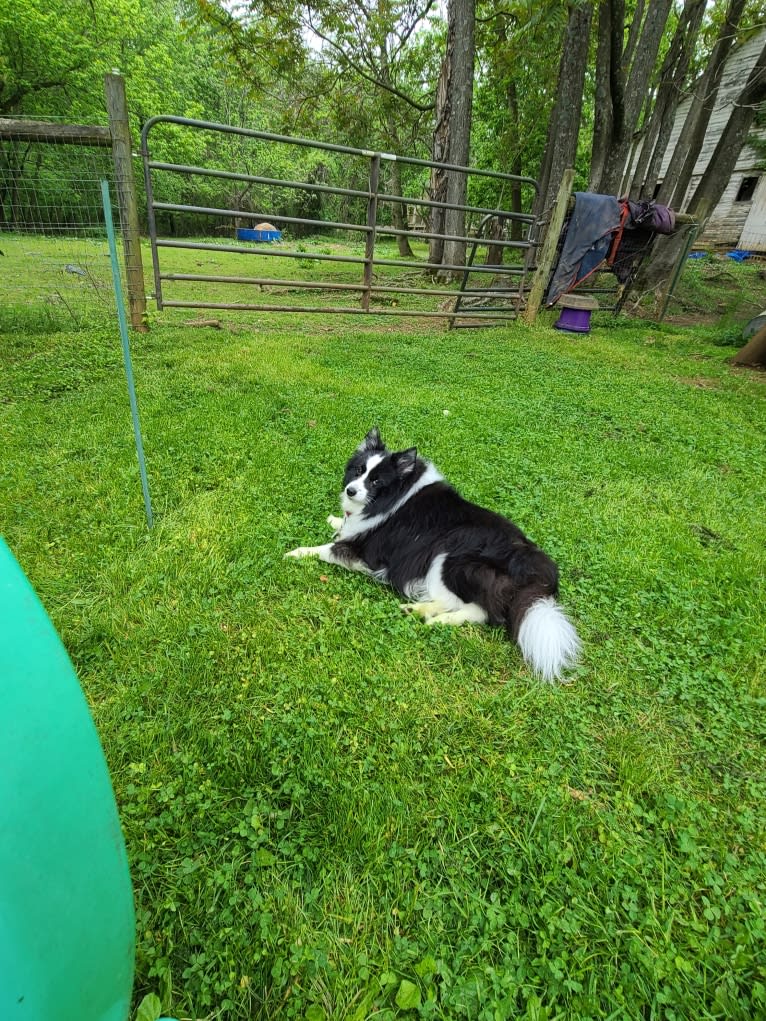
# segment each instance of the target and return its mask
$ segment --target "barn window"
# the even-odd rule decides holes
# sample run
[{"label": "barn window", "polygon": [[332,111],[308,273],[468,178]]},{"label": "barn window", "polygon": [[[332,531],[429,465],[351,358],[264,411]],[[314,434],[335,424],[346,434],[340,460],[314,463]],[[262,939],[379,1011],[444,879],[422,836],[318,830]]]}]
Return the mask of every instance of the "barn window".
[{"label": "barn window", "polygon": [[744,177],[741,182],[737,193],[735,201],[739,202],[750,201],[753,197],[759,179],[756,175],[749,177]]}]

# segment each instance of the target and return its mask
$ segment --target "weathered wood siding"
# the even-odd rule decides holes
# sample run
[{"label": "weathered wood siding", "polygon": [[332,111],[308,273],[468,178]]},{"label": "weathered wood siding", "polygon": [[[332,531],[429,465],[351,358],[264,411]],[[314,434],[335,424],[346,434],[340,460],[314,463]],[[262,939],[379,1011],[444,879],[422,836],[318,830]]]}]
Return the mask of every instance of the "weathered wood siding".
[{"label": "weathered wood siding", "polygon": [[756,176],[751,174],[745,175],[735,171],[719,202],[711,216],[702,239],[705,244],[735,246],[738,242],[740,237],[751,206],[751,201],[735,201],[739,187],[744,176]]},{"label": "weathered wood siding", "polygon": [[739,247],[746,250],[761,252],[766,252],[766,173],[760,178],[751,202],[747,220],[739,241]]},{"label": "weathered wood siding", "polygon": [[[766,30],[762,30],[731,51],[724,70],[716,102],[711,116],[706,135],[682,208],[686,206],[708,164],[727,122],[732,108],[760,54],[766,40]],[[749,145],[745,144],[737,161],[729,183],[712,215],[705,233],[700,240],[702,244],[737,246],[752,205],[752,200],[736,202],[736,196],[744,177],[759,177],[766,172],[759,168],[757,155]],[[674,126],[662,166],[662,174],[665,172],[690,105],[690,99],[686,99],[679,107]],[[762,231],[748,232],[752,235],[761,235],[763,240],[760,246],[751,245],[751,250],[766,251],[766,216]],[[754,133],[766,139],[766,129],[755,129]]]}]

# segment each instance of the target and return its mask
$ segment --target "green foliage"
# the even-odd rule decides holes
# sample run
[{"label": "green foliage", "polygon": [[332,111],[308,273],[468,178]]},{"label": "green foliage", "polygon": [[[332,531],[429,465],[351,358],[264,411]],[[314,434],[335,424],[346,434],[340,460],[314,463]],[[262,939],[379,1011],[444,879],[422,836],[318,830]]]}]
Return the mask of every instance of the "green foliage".
[{"label": "green foliage", "polygon": [[271,86],[275,79],[298,80],[302,71],[306,46],[302,33],[305,26],[301,18],[301,6],[272,0],[269,4],[253,3],[243,0],[230,4],[223,4],[213,0],[197,0],[192,6],[192,22],[206,26],[218,40],[230,63],[236,66],[239,79],[260,91]]},{"label": "green foliage", "polygon": [[135,1017],[135,1021],[158,1021],[162,1011],[162,1005],[158,996],[152,993],[145,996],[138,1006]]},{"label": "green foliage", "polygon": [[[146,535],[117,336],[104,330],[27,332],[19,325],[1,334],[0,427],[4,442],[0,508],[6,538],[44,601],[77,667],[103,741],[125,830],[137,905],[137,1006],[179,1017],[351,1019],[384,1018],[504,1019],[699,1018],[744,1021],[766,1013],[764,801],[764,525],[760,487],[766,447],[766,412],[760,375],[730,368],[714,327],[599,320],[583,337],[557,333],[545,315],[537,327],[447,332],[390,321],[228,316],[223,330],[190,330],[167,313],[134,342],[134,360],[157,525]],[[375,421],[395,446],[417,444],[468,496],[513,516],[561,564],[563,597],[585,640],[585,656],[571,686],[549,689],[531,679],[514,647],[490,628],[429,629],[400,614],[393,593],[360,576],[282,557],[293,545],[323,539],[348,450]],[[708,280],[708,293],[727,295],[731,283]]]},{"label": "green foliage", "polygon": [[[368,5],[331,0],[305,5],[263,5],[257,0],[246,0],[231,12],[230,6],[218,0],[199,2],[200,18],[215,28],[217,40],[244,77],[264,91],[277,79],[288,98],[287,109],[298,109],[301,123],[314,125],[324,139],[392,151],[429,151],[435,84],[441,59],[433,45],[433,38],[442,36],[441,30],[431,30],[426,19],[431,3],[420,4],[411,0]],[[263,36],[276,28],[279,41],[276,50]],[[285,39],[289,40],[290,56],[280,54]]]},{"label": "green foliage", "polygon": [[99,5],[97,18],[94,8],[86,4],[44,3],[39,0],[22,0],[18,5],[3,5],[0,14],[0,113],[29,112],[29,102],[45,103],[48,113],[72,113],[74,123],[83,107],[83,98],[91,95],[89,80],[93,74],[114,65],[118,53],[119,23],[136,17],[138,5],[131,0],[107,0]]},{"label": "green foliage", "polygon": [[5,68],[1,81],[0,108],[4,113],[60,117],[70,123],[104,123],[103,74],[117,67],[128,77],[131,109],[139,122],[168,106],[175,113],[187,112],[204,88],[204,76],[209,73],[210,56],[201,37],[195,43],[187,35],[171,0],[105,0],[96,5],[24,0],[20,6],[4,6],[0,18],[0,66]]},{"label": "green foliage", "polygon": [[[230,120],[227,76],[215,61],[215,50],[206,34],[190,35],[171,0],[112,0],[105,5],[38,4],[38,0],[25,0],[25,17],[6,5],[0,15],[0,72],[0,112],[88,124],[106,124],[103,76],[116,67],[126,76],[132,134],[136,145],[144,121],[161,112],[219,120]],[[4,143],[0,149],[0,178],[5,186],[0,193],[0,222],[16,226],[49,221],[54,226],[86,227],[93,223],[92,210],[83,194],[98,172],[111,173],[109,155],[63,146]],[[192,163],[205,160],[204,140],[178,131],[156,153],[157,157]],[[156,199],[175,202],[193,198],[182,188],[163,181]],[[225,150],[231,167],[236,154]],[[16,194],[8,181],[20,182]]]},{"label": "green foliage", "polygon": [[510,4],[479,8],[477,32],[479,51],[488,71],[478,77],[475,90],[472,147],[476,164],[537,178],[546,138],[548,118],[554,102],[561,35],[566,23],[566,6],[546,4],[533,9]]}]

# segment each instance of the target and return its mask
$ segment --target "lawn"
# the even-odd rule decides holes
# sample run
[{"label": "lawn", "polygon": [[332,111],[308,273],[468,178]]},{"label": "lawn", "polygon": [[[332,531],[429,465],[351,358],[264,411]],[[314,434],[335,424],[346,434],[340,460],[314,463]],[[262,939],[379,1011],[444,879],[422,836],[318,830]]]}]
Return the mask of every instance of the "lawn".
[{"label": "lawn", "polygon": [[[156,524],[146,532],[119,345],[113,325],[0,311],[0,521],[5,537],[41,597],[76,666],[105,748],[128,847],[137,909],[137,1000],[155,991],[169,1015],[197,1019],[560,1019],[752,1019],[766,1016],[766,852],[764,742],[766,738],[766,379],[762,373],[730,367],[732,328],[602,318],[587,336],[560,334],[549,323],[452,332],[418,321],[288,315],[223,317],[222,329],[188,328],[179,313],[156,316],[150,333],[133,337],[134,363]],[[395,594],[359,575],[282,556],[294,546],[326,541],[346,456],[374,423],[393,447],[417,445],[465,495],[509,515],[559,561],[564,603],[583,637],[585,656],[568,686],[540,685],[501,633],[477,627],[431,629],[401,614]]]}]

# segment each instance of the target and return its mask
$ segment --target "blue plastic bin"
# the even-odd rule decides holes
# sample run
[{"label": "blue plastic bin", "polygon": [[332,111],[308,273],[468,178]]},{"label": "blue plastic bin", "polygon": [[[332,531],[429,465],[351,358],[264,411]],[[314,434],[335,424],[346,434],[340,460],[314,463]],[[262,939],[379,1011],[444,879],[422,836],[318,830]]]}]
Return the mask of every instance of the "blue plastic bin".
[{"label": "blue plastic bin", "polygon": [[242,241],[269,242],[281,240],[281,231],[277,230],[265,230],[253,228],[237,228],[237,240]]}]

